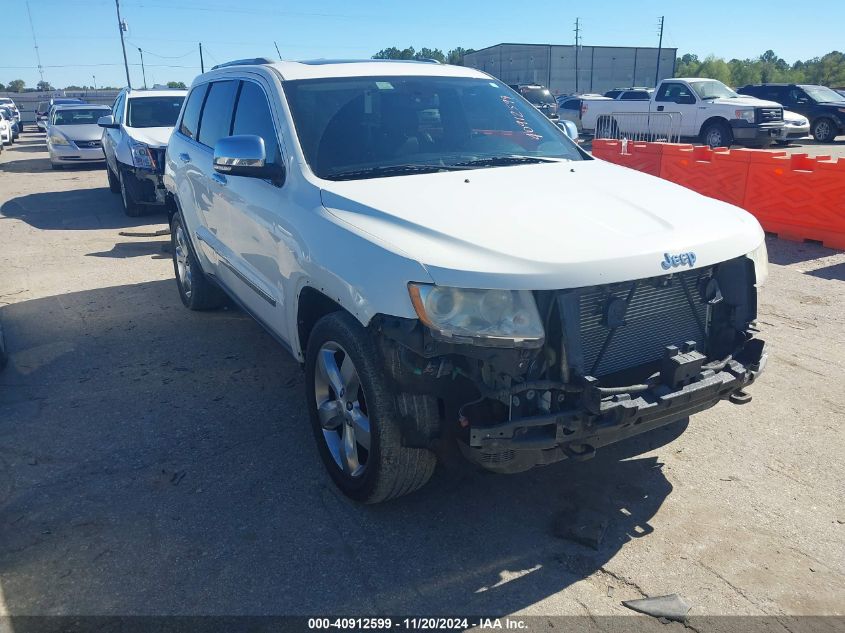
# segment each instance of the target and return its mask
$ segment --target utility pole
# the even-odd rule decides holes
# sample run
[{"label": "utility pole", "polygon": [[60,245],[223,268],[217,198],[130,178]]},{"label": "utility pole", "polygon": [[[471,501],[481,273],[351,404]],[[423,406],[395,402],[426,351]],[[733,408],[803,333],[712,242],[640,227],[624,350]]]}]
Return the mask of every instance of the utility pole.
[{"label": "utility pole", "polygon": [[93,83],[93,89],[96,90],[96,76],[94,75],[92,75]]},{"label": "utility pole", "polygon": [[580,36],[580,18],[576,18],[574,33],[575,31],[575,93],[577,94],[579,91],[579,58]]},{"label": "utility pole", "polygon": [[139,46],[138,49],[140,55],[142,70],[142,75],[143,79],[144,89],[147,89],[147,86],[145,74],[145,69],[144,64],[143,53],[142,49]]},{"label": "utility pole", "polygon": [[34,47],[36,55],[37,62],[37,66],[40,76],[41,82],[44,82],[43,69],[42,64],[41,64],[39,48],[37,42],[32,19],[31,14],[29,2],[27,2],[27,11],[33,39]]},{"label": "utility pole", "polygon": [[131,81],[129,71],[124,39],[124,31],[126,30],[126,26],[122,19],[121,20],[119,5],[119,0],[115,0],[116,9],[121,43],[124,61],[127,83],[127,88],[131,89]]},{"label": "utility pole", "polygon": [[279,48],[275,40],[273,41],[279,60],[283,59],[282,58],[281,53],[280,54]]},{"label": "utility pole", "polygon": [[662,48],[662,43],[664,27],[664,22],[665,16],[661,16],[659,19],[659,43],[658,48],[656,68],[655,81],[654,85],[656,87],[659,81],[660,59]]},{"label": "utility pole", "polygon": [[200,41],[199,46],[199,52],[201,67],[201,72],[204,73],[204,64],[202,48],[202,44]]}]

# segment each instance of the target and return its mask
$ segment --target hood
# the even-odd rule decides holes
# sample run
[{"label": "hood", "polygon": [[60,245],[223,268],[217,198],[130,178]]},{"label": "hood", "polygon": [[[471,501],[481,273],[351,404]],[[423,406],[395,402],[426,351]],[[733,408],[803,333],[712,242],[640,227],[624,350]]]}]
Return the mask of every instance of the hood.
[{"label": "hood", "polygon": [[804,116],[794,112],[785,110],[783,112],[783,117],[785,122],[790,123],[794,125],[800,125],[809,124],[809,120]]},{"label": "hood", "polygon": [[773,107],[782,108],[783,106],[779,103],[744,95],[740,95],[736,98],[721,98],[709,100],[712,103],[723,105],[728,105],[740,107]]},{"label": "hood", "polygon": [[758,221],[740,208],[702,196],[673,183],[599,160],[585,161],[527,165],[374,179],[323,183],[322,201],[328,212],[350,229],[388,249],[419,261],[437,284],[464,287],[530,289],[573,288],[667,274],[660,264],[669,256],[693,252],[695,269],[740,256],[755,249],[765,238]]},{"label": "hood", "polygon": [[75,141],[86,141],[101,140],[104,129],[95,124],[85,124],[83,125],[64,125],[52,126],[52,128],[60,132],[69,139]]},{"label": "hood", "polygon": [[159,148],[167,146],[174,127],[129,128],[125,127],[126,132],[129,137],[148,146]]}]

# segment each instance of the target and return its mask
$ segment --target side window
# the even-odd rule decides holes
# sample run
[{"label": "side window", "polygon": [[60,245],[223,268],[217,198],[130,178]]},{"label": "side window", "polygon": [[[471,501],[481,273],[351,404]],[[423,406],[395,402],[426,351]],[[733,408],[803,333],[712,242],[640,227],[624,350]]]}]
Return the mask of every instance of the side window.
[{"label": "side window", "polygon": [[581,99],[571,99],[564,102],[561,107],[563,109],[576,111],[581,109]]},{"label": "side window", "polygon": [[810,99],[808,95],[801,89],[796,88],[790,90],[789,95],[789,99],[790,103],[801,104],[805,104],[810,103]]},{"label": "side window", "polygon": [[280,157],[278,145],[278,139],[267,99],[264,92],[258,84],[250,81],[243,81],[236,108],[232,135],[257,135],[264,139],[266,154],[268,162],[278,162]]},{"label": "side window", "polygon": [[621,100],[648,100],[650,95],[645,91],[629,91],[622,94]]},{"label": "side window", "polygon": [[695,99],[687,86],[681,83],[667,82],[662,85],[657,95],[655,101],[660,102],[687,103],[694,103]]},{"label": "side window", "polygon": [[197,140],[208,147],[213,148],[219,139],[230,135],[235,97],[239,82],[234,80],[216,81],[210,85],[203,110]]},{"label": "side window", "polygon": [[114,120],[117,123],[122,123],[123,117],[123,105],[125,101],[125,94],[121,93],[117,98],[114,103],[112,107]]},{"label": "side window", "polygon": [[202,106],[209,84],[202,84],[192,90],[188,98],[179,128],[180,133],[192,139],[196,139],[199,126],[199,119]]}]

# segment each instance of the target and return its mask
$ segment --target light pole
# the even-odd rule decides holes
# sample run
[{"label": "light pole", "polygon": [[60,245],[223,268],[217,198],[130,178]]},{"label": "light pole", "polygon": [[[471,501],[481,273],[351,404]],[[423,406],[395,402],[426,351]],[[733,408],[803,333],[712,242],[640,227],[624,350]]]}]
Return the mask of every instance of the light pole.
[{"label": "light pole", "polygon": [[92,75],[93,83],[93,89],[96,90],[96,76],[94,75]]},{"label": "light pole", "polygon": [[145,75],[145,69],[144,65],[143,52],[142,50],[139,46],[138,49],[140,55],[142,70],[142,74],[144,86],[144,89],[147,89],[147,87]]}]

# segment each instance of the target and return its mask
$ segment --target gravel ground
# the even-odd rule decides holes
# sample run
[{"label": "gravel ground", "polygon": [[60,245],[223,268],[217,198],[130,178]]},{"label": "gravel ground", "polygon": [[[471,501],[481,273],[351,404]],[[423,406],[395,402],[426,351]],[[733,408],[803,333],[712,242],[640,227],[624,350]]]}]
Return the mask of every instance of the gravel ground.
[{"label": "gravel ground", "polygon": [[[368,614],[372,613],[590,615],[628,614],[620,600],[678,592],[692,604],[691,616],[845,614],[845,430],[843,426],[843,362],[845,358],[845,254],[813,245],[770,240],[771,275],[761,297],[760,326],[771,347],[770,364],[746,406],[721,404],[691,420],[603,451],[589,463],[564,463],[516,476],[494,476],[451,464],[440,468],[431,484],[417,494],[377,507],[360,507],[337,495],[321,468],[307,423],[300,368],[254,321],[234,309],[195,314],[182,308],[177,295],[166,237],[126,237],[120,231],[153,232],[164,227],[162,215],[127,219],[101,168],[50,171],[41,134],[29,133],[0,156],[0,309],[11,360],[0,377],[0,614]],[[554,536],[554,518],[586,508],[608,519],[608,528],[598,551]]]}]

